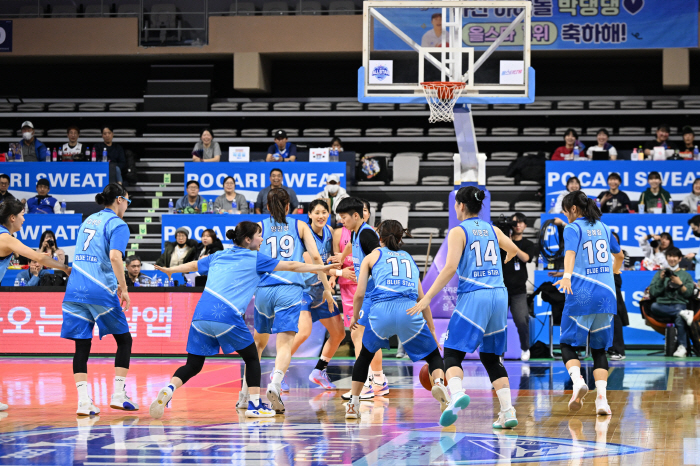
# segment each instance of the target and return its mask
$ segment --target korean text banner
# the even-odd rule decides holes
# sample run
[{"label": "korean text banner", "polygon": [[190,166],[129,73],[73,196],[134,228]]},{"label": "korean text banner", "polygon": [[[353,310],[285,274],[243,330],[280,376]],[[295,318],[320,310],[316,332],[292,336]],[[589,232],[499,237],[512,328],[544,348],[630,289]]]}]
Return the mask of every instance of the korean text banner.
[{"label": "korean text banner", "polygon": [[[670,233],[673,239],[674,245],[682,250],[684,254],[697,252],[700,245],[700,238],[695,237],[687,221],[697,214],[603,214],[601,221],[619,235],[622,249],[626,251],[631,257],[640,257],[644,256],[639,242],[647,235],[651,234],[658,235],[664,232]],[[553,249],[550,245],[556,244],[558,240],[556,234],[555,227],[550,227],[545,234],[544,241]],[[557,217],[567,221],[564,215],[543,214],[540,219],[543,225],[547,220]]]},{"label": "korean text banner", "polygon": [[38,180],[44,178],[48,180],[51,186],[49,194],[59,201],[74,202],[93,202],[96,194],[102,192],[104,188],[109,182],[109,163],[83,162],[59,163],[33,162],[24,162],[22,163],[0,163],[0,173],[7,174],[10,178],[9,192],[14,195],[17,199],[28,198],[36,196],[36,184]]},{"label": "korean text banner", "polygon": [[[532,20],[531,44],[533,50],[600,49],[643,49],[685,47],[696,47],[698,43],[698,0],[532,0]],[[464,45],[479,50],[490,46],[521,12],[520,8],[465,8],[462,33]],[[419,45],[428,46],[431,39],[437,37],[430,20],[433,14],[440,13],[440,9],[404,9],[379,7],[378,11]],[[386,27],[374,21],[374,50],[412,50],[407,45]],[[501,48],[509,45],[523,47],[523,26],[518,26],[505,40]]]},{"label": "korean text banner", "polygon": [[549,210],[553,200],[557,198],[559,194],[566,192],[566,181],[573,176],[578,177],[581,183],[581,189],[590,197],[597,197],[600,193],[608,190],[607,178],[610,173],[616,173],[620,175],[622,182],[619,189],[627,194],[631,202],[637,202],[642,194],[648,187],[647,177],[650,172],[655,171],[659,173],[662,179],[662,187],[671,194],[672,199],[677,203],[681,201],[692,192],[693,181],[700,176],[700,161],[609,161],[569,162],[551,161],[546,163],[546,210]]},{"label": "korean text banner", "polygon": [[79,228],[82,222],[82,214],[67,214],[63,215],[49,214],[28,214],[24,216],[24,222],[20,231],[15,234],[15,237],[28,247],[35,249],[39,247],[40,238],[44,231],[50,230],[54,232],[56,239],[57,246],[65,252],[69,259],[72,263]]},{"label": "korean text banner", "polygon": [[185,166],[185,183],[191,180],[197,180],[200,184],[200,196],[214,197],[223,194],[223,180],[228,176],[232,176],[236,183],[236,192],[244,195],[247,201],[256,201],[258,193],[269,185],[269,174],[274,167],[283,171],[284,176],[283,185],[294,190],[300,202],[310,202],[323,190],[330,175],[335,174],[339,176],[341,187],[346,188],[346,162],[333,162],[317,163],[309,162],[275,163],[254,162],[248,163],[205,163],[187,162]]}]

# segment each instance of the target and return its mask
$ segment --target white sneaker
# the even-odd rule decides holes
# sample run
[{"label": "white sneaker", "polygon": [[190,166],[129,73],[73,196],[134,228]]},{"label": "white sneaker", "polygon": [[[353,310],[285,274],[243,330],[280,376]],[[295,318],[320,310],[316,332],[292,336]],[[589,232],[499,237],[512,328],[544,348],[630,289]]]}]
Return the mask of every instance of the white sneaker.
[{"label": "white sneaker", "polygon": [[582,377],[579,382],[574,384],[572,396],[568,404],[569,411],[574,411],[576,412],[580,410],[582,406],[585,397],[588,392],[588,387]]},{"label": "white sneaker", "polygon": [[149,409],[149,413],[152,418],[156,419],[160,419],[164,413],[164,409],[168,404],[172,398],[173,392],[167,387],[163,387],[158,393],[157,397],[151,404]]},{"label": "white sneaker", "polygon": [[597,415],[611,415],[612,413],[606,398],[601,395],[596,397],[595,403]]},{"label": "white sneaker", "polygon": [[93,401],[89,398],[85,400],[79,400],[78,407],[76,413],[79,416],[87,416],[96,415],[100,413],[100,409],[94,405]]},{"label": "white sneaker", "polygon": [[0,411],[4,411],[8,409],[8,405],[1,402],[0,403]]},{"label": "white sneaker", "polygon": [[685,321],[689,327],[692,326],[694,315],[693,311],[689,310],[684,310],[679,312],[680,315]]},{"label": "white sneaker", "polygon": [[116,409],[130,411],[134,411],[139,409],[139,405],[128,397],[125,391],[120,392],[122,393],[116,393],[112,395],[110,405],[111,408]]},{"label": "white sneaker", "polygon": [[492,427],[495,429],[500,429],[513,428],[517,426],[518,422],[516,416],[516,412],[514,407],[511,407],[510,409],[504,412],[499,412],[499,416],[497,420],[493,423]]},{"label": "white sneaker", "polygon": [[[364,383],[361,395],[372,395],[364,399],[370,399],[374,396],[372,388],[373,375],[370,375],[367,381]],[[352,394],[351,390],[341,395],[342,399],[347,401],[351,400]]]},{"label": "white sneaker", "polygon": [[359,407],[354,404],[350,402],[349,401],[346,405],[346,409],[345,416],[346,419],[357,419],[359,416]]},{"label": "white sneaker", "polygon": [[238,409],[242,409],[246,410],[248,409],[248,405],[249,399],[248,394],[242,391],[240,391],[238,401],[236,405],[237,410]]},{"label": "white sneaker", "polygon": [[687,351],[684,345],[679,345],[677,349],[673,354],[673,357],[684,358],[687,356]]},{"label": "white sneaker", "polygon": [[274,409],[277,414],[284,414],[285,410],[285,407],[281,397],[281,387],[280,387],[272,383],[268,385],[267,392],[267,397],[271,404],[272,409]]},{"label": "white sneaker", "polygon": [[446,387],[440,382],[436,382],[433,386],[431,391],[432,395],[436,400],[440,402],[440,407],[442,413],[449,405],[451,398]]},{"label": "white sneaker", "polygon": [[526,362],[530,360],[530,351],[528,350],[523,350],[525,351],[521,351],[521,361]]}]

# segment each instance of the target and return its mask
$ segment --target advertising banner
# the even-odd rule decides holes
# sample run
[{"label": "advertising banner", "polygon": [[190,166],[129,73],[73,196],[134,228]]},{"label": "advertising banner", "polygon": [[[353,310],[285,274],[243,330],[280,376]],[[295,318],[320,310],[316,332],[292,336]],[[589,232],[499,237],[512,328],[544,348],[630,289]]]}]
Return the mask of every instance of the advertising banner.
[{"label": "advertising banner", "polygon": [[50,230],[54,232],[56,238],[57,246],[65,252],[69,259],[72,263],[79,228],[82,222],[82,214],[67,214],[63,215],[49,214],[45,215],[39,214],[28,214],[24,216],[24,222],[20,231],[15,234],[15,237],[25,245],[31,248],[36,249],[40,247],[39,241],[44,231]]},{"label": "advertising banner", "polygon": [[37,195],[36,184],[38,180],[44,178],[48,180],[51,186],[49,194],[60,201],[73,202],[93,202],[96,194],[102,192],[104,188],[109,182],[109,163],[83,162],[59,163],[35,162],[9,163],[0,163],[0,173],[10,176],[10,186],[8,191],[18,199],[27,199]]}]

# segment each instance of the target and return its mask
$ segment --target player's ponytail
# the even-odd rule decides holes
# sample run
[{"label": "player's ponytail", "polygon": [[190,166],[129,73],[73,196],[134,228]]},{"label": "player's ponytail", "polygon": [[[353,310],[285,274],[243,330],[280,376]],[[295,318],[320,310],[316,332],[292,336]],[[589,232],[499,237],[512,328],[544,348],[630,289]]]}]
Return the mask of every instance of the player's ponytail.
[{"label": "player's ponytail", "polygon": [[286,219],[287,207],[290,203],[290,197],[286,190],[282,188],[275,188],[270,190],[267,197],[268,201],[267,205],[271,215],[277,223],[287,223]]},{"label": "player's ponytail", "polygon": [[474,186],[470,186],[468,187],[463,187],[459,189],[455,196],[455,200],[465,205],[468,212],[474,215],[478,215],[483,206],[483,202],[486,196],[485,191],[481,190]]},{"label": "player's ponytail", "polygon": [[405,237],[411,237],[407,230],[403,228],[400,222],[393,220],[384,220],[379,226],[377,230],[381,242],[389,249],[393,251],[398,251],[403,243],[402,238]]},{"label": "player's ponytail", "polygon": [[117,183],[109,183],[103,190],[103,192],[96,195],[95,198],[96,203],[103,206],[109,206],[113,204],[118,197],[125,197],[127,194],[127,190],[121,185]]},{"label": "player's ponytail", "polygon": [[589,198],[583,191],[574,191],[565,196],[562,201],[562,212],[571,212],[572,207],[576,207],[579,215],[584,218],[591,225],[592,225],[601,218],[602,214],[600,210],[593,199]]},{"label": "player's ponytail", "polygon": [[234,242],[238,247],[245,247],[245,240],[246,238],[252,241],[256,233],[261,232],[261,227],[257,223],[248,221],[242,221],[233,229],[228,230],[226,233],[226,237]]},{"label": "player's ponytail", "polygon": [[8,224],[10,216],[14,215],[15,216],[19,215],[24,209],[24,205],[20,201],[16,199],[10,199],[12,200],[7,200],[0,204],[0,224],[10,229]]}]

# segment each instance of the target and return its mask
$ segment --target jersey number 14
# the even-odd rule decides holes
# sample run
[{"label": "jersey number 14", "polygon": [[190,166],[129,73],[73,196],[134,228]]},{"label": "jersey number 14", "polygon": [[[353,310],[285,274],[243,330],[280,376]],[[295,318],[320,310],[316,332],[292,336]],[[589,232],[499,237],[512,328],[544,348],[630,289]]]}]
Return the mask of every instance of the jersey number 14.
[{"label": "jersey number 14", "polygon": [[482,267],[484,262],[490,262],[494,265],[496,265],[498,261],[498,256],[496,250],[495,242],[493,240],[489,240],[482,260],[481,247],[481,243],[478,241],[473,242],[469,249],[475,251],[476,259],[476,263],[477,267]]}]

